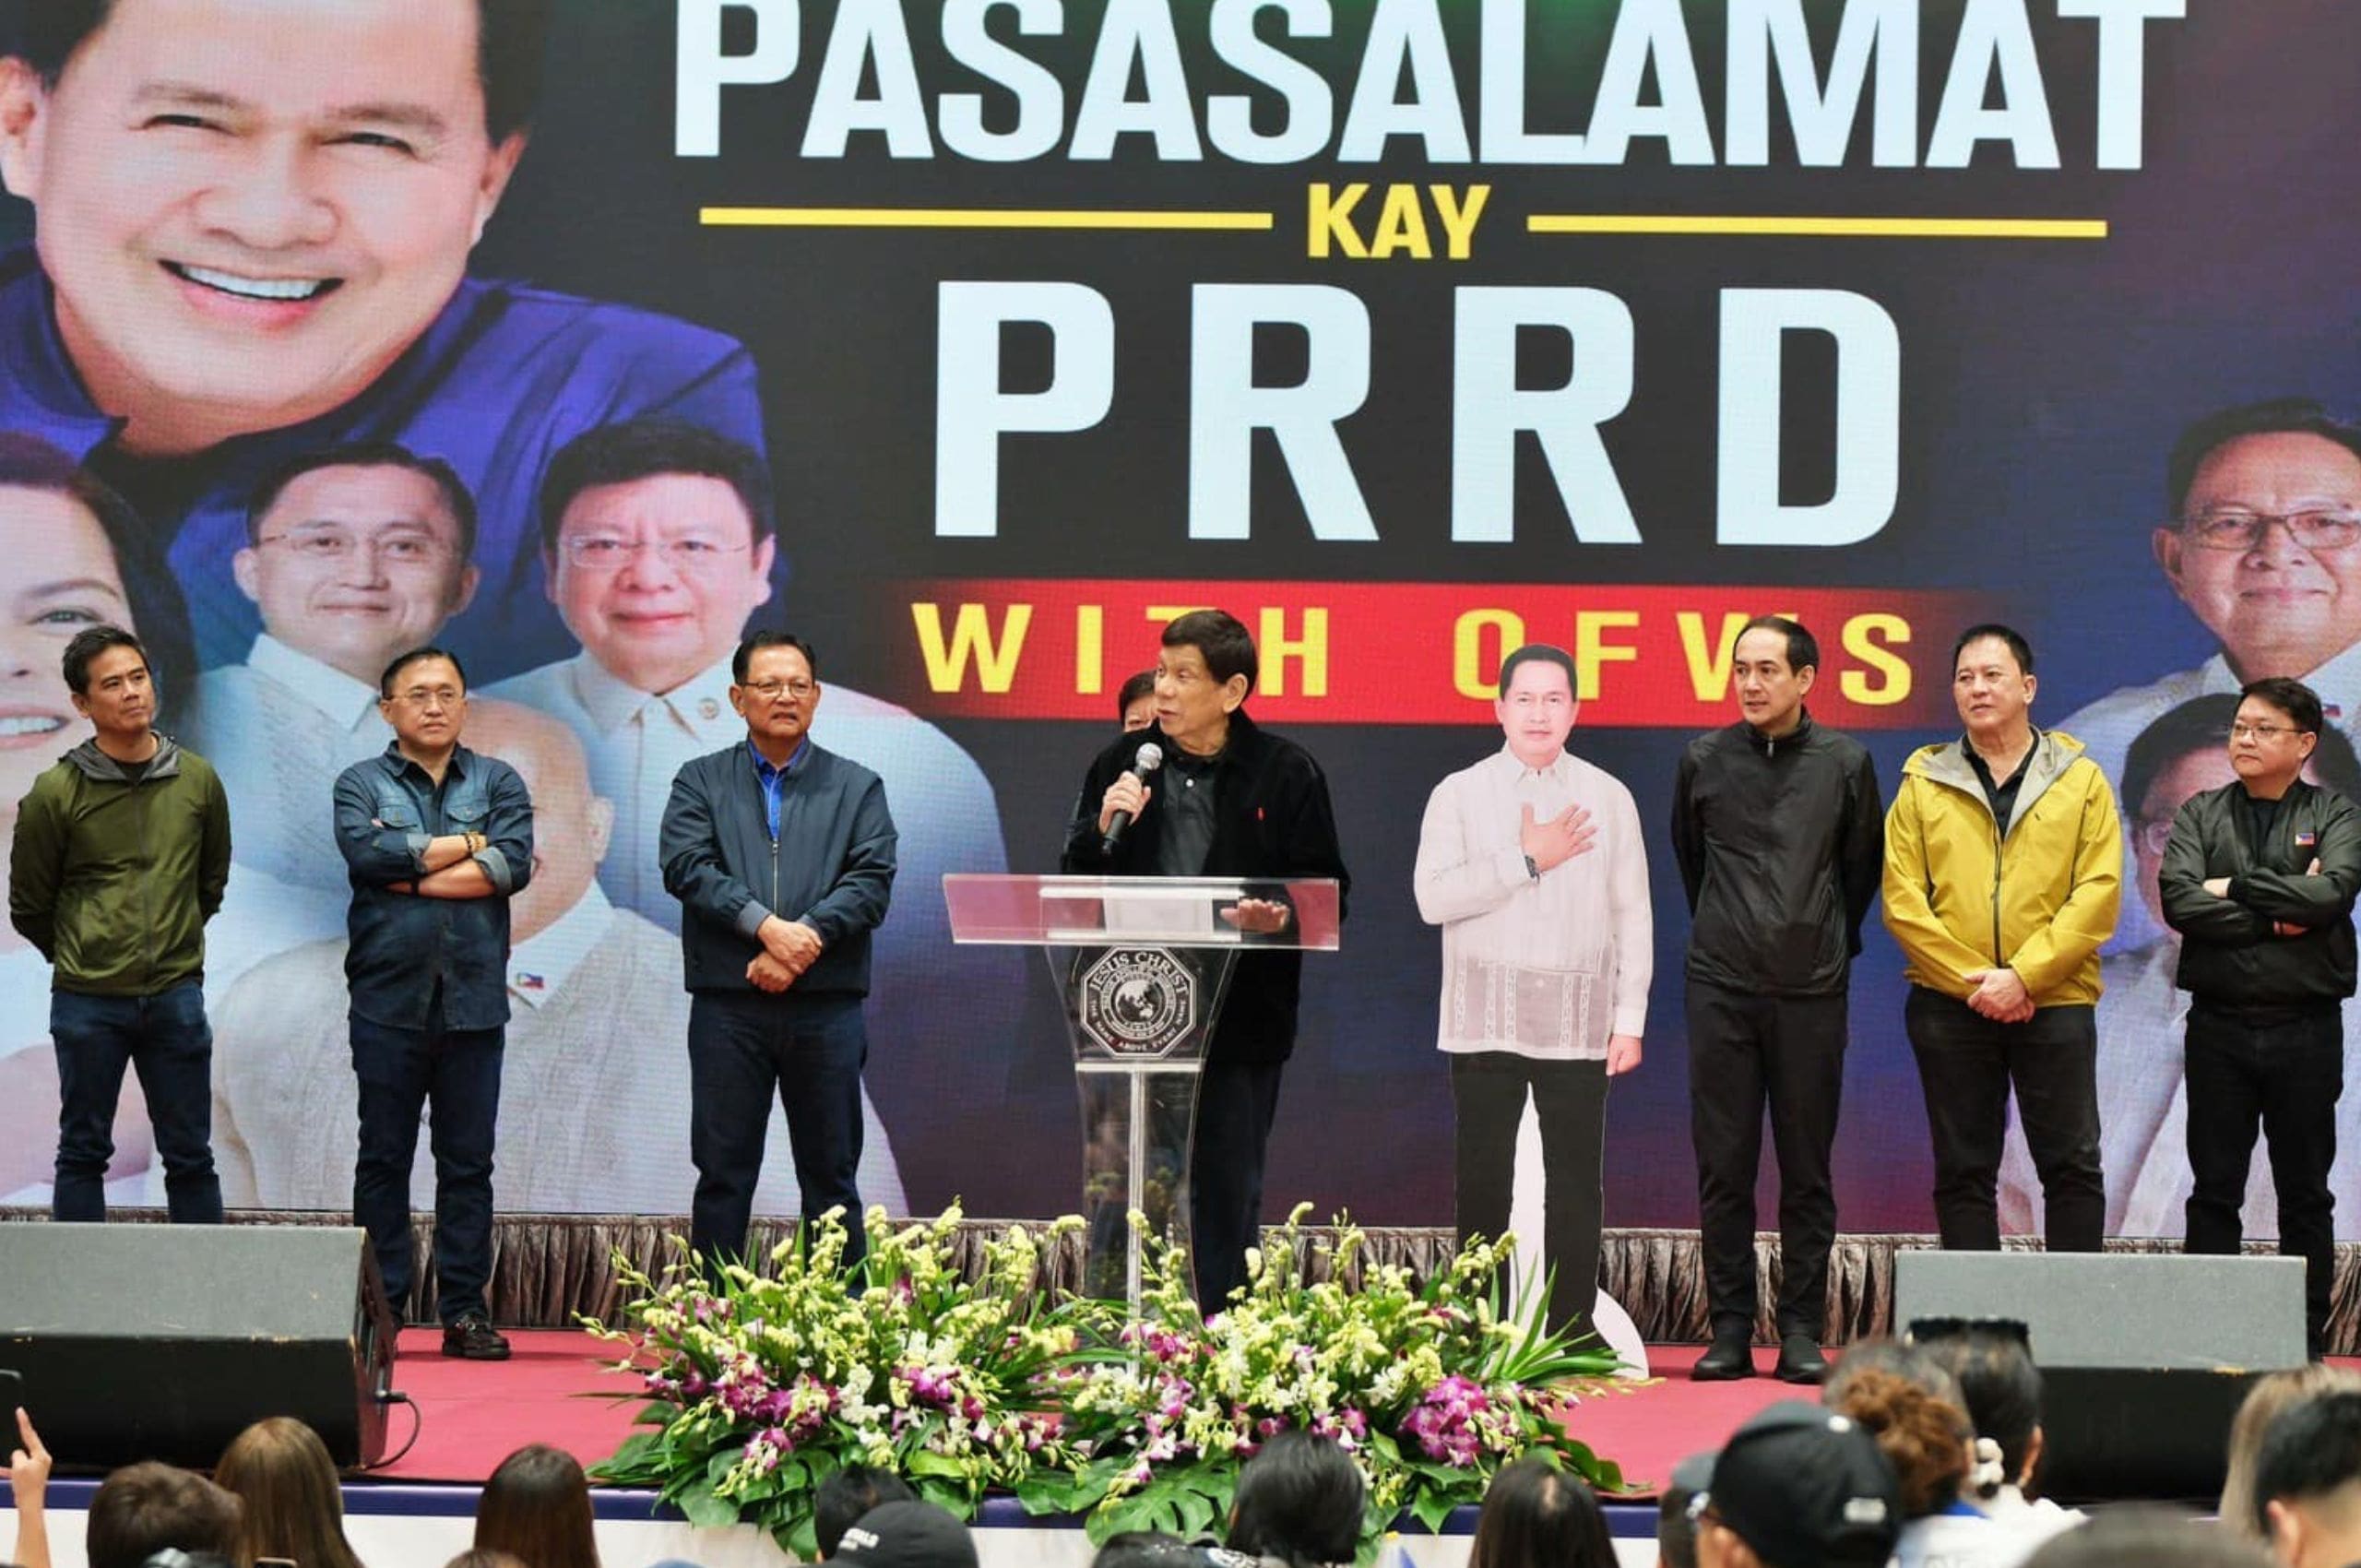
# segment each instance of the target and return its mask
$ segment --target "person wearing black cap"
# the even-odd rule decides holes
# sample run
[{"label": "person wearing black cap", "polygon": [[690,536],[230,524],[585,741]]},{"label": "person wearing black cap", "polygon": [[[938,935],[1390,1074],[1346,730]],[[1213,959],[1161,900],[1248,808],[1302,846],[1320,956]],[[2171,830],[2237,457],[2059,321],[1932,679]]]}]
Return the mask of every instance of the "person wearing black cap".
[{"label": "person wearing black cap", "polygon": [[944,1508],[919,1500],[883,1503],[845,1530],[833,1560],[864,1568],[978,1568],[978,1555],[968,1527]]},{"label": "person wearing black cap", "polygon": [[1819,1568],[1822,1565],[1883,1564],[1895,1548],[1901,1523],[1900,1490],[1893,1470],[1871,1436],[1849,1419],[1799,1401],[1784,1401],[1766,1408],[1740,1426],[1715,1457],[1704,1488],[1691,1499],[1700,1568]]}]

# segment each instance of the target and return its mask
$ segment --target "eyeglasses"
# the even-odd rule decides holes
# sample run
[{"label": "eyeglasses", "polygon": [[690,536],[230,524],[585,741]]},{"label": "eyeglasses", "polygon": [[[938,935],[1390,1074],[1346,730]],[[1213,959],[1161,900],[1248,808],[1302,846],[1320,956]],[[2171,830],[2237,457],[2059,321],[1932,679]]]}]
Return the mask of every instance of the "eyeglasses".
[{"label": "eyeglasses", "polygon": [[595,573],[618,571],[646,552],[652,552],[669,567],[684,574],[717,569],[725,557],[749,552],[752,545],[724,546],[709,540],[690,537],[657,541],[626,540],[616,536],[580,536],[564,540],[562,547],[567,561],[579,570]]},{"label": "eyeglasses", "polygon": [[414,687],[395,695],[390,700],[399,701],[413,707],[423,709],[431,707],[454,707],[465,701],[465,694],[457,688],[446,687]]},{"label": "eyeglasses", "polygon": [[256,539],[259,546],[281,545],[299,560],[325,564],[340,563],[366,550],[391,564],[423,566],[442,564],[455,553],[452,546],[430,535],[411,532],[362,538],[342,528],[300,528]]},{"label": "eyeglasses", "polygon": [[2308,550],[2341,551],[2361,540],[2361,513],[2347,509],[2319,509],[2284,515],[2227,511],[2165,524],[2200,549],[2243,552],[2259,547],[2271,527],[2279,525],[2297,546]]},{"label": "eyeglasses", "polygon": [[773,680],[747,683],[741,689],[765,702],[776,702],[783,694],[800,702],[810,697],[817,689],[817,682],[799,679],[783,682]]},{"label": "eyeglasses", "polygon": [[2295,727],[2266,722],[2251,722],[2235,719],[2229,730],[2233,740],[2251,738],[2267,744],[2283,735],[2292,735],[2305,732]]}]

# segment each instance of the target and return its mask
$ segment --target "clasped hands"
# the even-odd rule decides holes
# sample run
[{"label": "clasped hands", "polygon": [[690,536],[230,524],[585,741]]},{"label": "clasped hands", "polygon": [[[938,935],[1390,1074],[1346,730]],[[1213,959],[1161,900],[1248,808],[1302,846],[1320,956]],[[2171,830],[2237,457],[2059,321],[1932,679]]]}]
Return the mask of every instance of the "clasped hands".
[{"label": "clasped hands", "polygon": [[765,920],[757,933],[763,948],[750,962],[745,972],[748,981],[763,991],[775,993],[787,991],[820,956],[824,944],[816,931],[801,921],[790,921],[773,915]]},{"label": "clasped hands", "polygon": [[2020,1023],[2029,1020],[2036,1010],[2023,979],[2011,968],[2004,967],[1967,972],[1964,978],[1978,987],[1965,1001],[1977,1015],[1999,1023]]}]

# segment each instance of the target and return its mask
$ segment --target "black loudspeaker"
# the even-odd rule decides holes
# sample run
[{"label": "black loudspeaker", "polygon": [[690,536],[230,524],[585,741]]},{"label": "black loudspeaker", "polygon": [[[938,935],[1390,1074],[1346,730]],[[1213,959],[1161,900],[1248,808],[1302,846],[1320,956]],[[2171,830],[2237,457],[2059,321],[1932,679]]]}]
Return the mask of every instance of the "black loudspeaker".
[{"label": "black loudspeaker", "polygon": [[2267,1372],[2306,1363],[2303,1259],[2165,1254],[2075,1254],[1908,1252],[1895,1257],[1893,1322],[1904,1332],[1915,1322],[1937,1318],[2010,1319],[2027,1324],[2032,1356],[2043,1373],[2045,1454],[2038,1484],[2045,1494],[2066,1502],[2130,1498],[2215,1500],[2223,1483],[2230,1422],[2251,1384]]},{"label": "black loudspeaker", "polygon": [[105,1468],[147,1458],[208,1469],[237,1432],[266,1416],[295,1416],[316,1431],[340,1466],[374,1463],[383,1456],[395,1330],[364,1231],[351,1228],[57,1224],[0,1223],[0,1366],[23,1375],[25,1405],[60,1467]]}]

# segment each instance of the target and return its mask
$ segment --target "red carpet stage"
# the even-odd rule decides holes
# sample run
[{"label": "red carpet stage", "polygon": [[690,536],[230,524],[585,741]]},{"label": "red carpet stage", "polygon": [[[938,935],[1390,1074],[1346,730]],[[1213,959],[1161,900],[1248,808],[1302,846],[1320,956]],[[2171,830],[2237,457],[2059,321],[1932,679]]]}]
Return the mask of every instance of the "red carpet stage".
[{"label": "red carpet stage", "polygon": [[[418,1441],[399,1461],[374,1473],[389,1480],[479,1485],[507,1453],[528,1442],[546,1442],[569,1450],[587,1466],[613,1451],[626,1434],[638,1402],[584,1396],[604,1390],[630,1390],[632,1382],[600,1367],[602,1346],[583,1332],[510,1331],[515,1355],[507,1363],[472,1363],[443,1359],[436,1329],[404,1330],[394,1385],[416,1402],[421,1423]],[[1750,1412],[1796,1391],[1766,1376],[1736,1384],[1695,1384],[1684,1375],[1702,1346],[1651,1347],[1651,1364],[1663,1380],[1585,1402],[1572,1413],[1572,1431],[1598,1453],[1621,1464],[1627,1478],[1652,1489],[1682,1455],[1717,1445]],[[408,1412],[397,1409],[388,1420],[388,1453],[398,1450],[408,1435]],[[1766,1375],[1775,1350],[1760,1348],[1757,1360]]]}]

